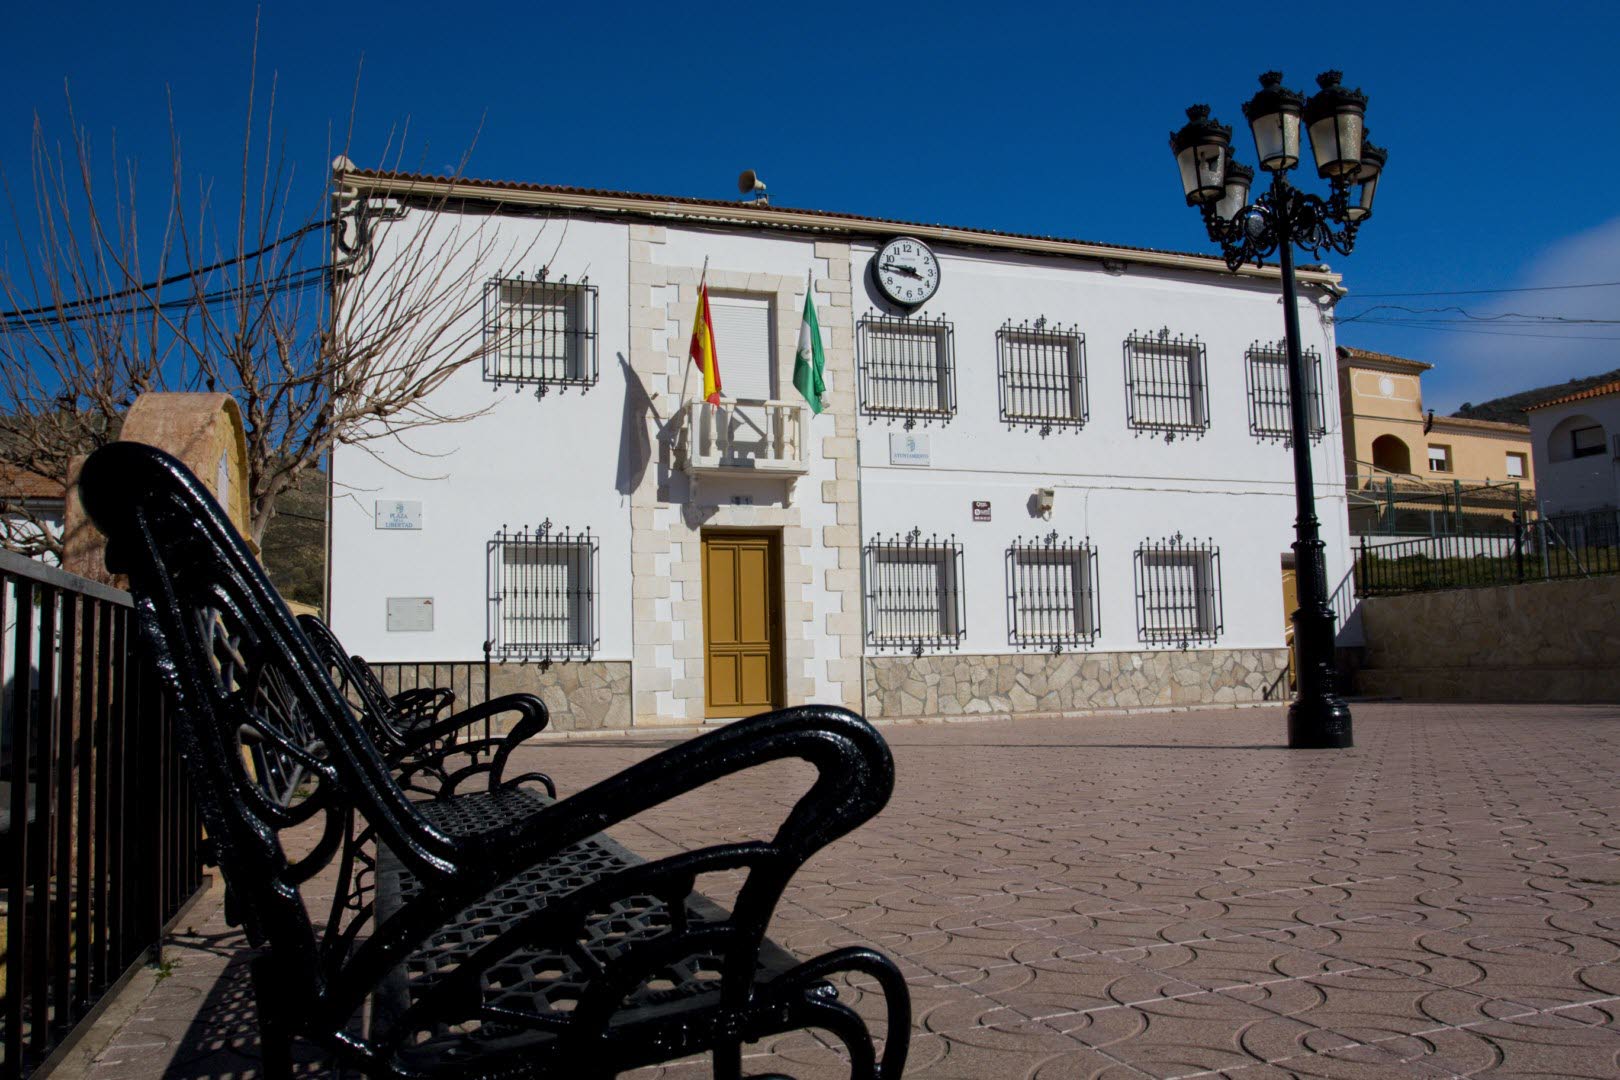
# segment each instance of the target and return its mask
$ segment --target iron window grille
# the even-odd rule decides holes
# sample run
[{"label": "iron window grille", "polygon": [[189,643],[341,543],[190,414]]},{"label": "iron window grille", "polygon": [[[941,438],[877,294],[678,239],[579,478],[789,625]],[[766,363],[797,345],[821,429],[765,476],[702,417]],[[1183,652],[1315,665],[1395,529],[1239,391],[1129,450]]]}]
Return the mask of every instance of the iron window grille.
[{"label": "iron window grille", "polygon": [[903,417],[909,429],[919,420],[947,420],[956,414],[953,324],[944,319],[914,318],[869,313],[858,323],[862,408],[867,414]]},{"label": "iron window grille", "polygon": [[997,332],[997,346],[1001,417],[1005,422],[1039,428],[1044,437],[1056,426],[1082,427],[1090,417],[1085,367],[1085,337],[1076,329],[1047,324],[1045,317],[1015,327],[1010,321]]},{"label": "iron window grille", "polygon": [[929,649],[953,649],[965,635],[965,601],[962,585],[963,546],[954,537],[922,539],[918,528],[907,534],[873,540],[865,546],[868,643],[880,649],[910,650],[917,656]]},{"label": "iron window grille", "polygon": [[[1286,347],[1281,343],[1263,344],[1256,342],[1246,352],[1249,405],[1249,424],[1251,433],[1261,440],[1281,440],[1286,446],[1291,442],[1292,424]],[[1307,423],[1310,438],[1317,441],[1324,436],[1326,429],[1321,377],[1321,355],[1312,348],[1304,353]]]},{"label": "iron window grille", "polygon": [[599,542],[590,532],[554,531],[549,519],[532,530],[508,531],[504,526],[488,544],[488,614],[490,653],[505,658],[588,659],[598,646]]},{"label": "iron window grille", "polygon": [[496,278],[486,284],[484,300],[484,378],[498,386],[505,383],[536,385],[536,396],[543,396],[551,386],[593,386],[598,380],[598,291],[586,278],[572,284],[565,278],[549,282],[543,269],[535,278]]},{"label": "iron window grille", "polygon": [[1128,425],[1132,430],[1164,432],[1166,441],[1172,441],[1178,433],[1201,433],[1209,429],[1206,349],[1198,338],[1172,337],[1166,328],[1156,332],[1132,334],[1124,343],[1124,359]]},{"label": "iron window grille", "polygon": [[1060,654],[1067,646],[1093,644],[1100,633],[1100,604],[1098,592],[1097,555],[1089,540],[1059,539],[1055,531],[1040,540],[1017,540],[1005,550],[1010,645],[1046,648]]},{"label": "iron window grille", "polygon": [[1224,629],[1219,549],[1210,542],[1184,540],[1180,533],[1161,541],[1144,540],[1135,553],[1136,604],[1139,639],[1147,643],[1173,645],[1185,650],[1193,642],[1216,642]]}]

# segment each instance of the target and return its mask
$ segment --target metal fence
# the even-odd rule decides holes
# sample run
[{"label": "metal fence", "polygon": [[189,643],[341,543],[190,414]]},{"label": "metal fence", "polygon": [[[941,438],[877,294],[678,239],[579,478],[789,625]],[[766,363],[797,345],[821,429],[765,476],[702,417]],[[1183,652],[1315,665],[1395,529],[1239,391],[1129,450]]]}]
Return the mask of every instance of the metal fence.
[{"label": "metal fence", "polygon": [[1620,511],[1606,510],[1587,513],[1553,516],[1522,523],[1503,532],[1450,535],[1395,541],[1361,538],[1355,565],[1356,593],[1364,597],[1444,589],[1493,586],[1531,581],[1589,577],[1620,572]]},{"label": "metal fence", "polygon": [[27,1076],[64,1052],[75,1032],[140,964],[152,958],[167,928],[200,890],[201,825],[174,731],[157,683],[135,653],[133,612],[128,594],[0,550],[0,590],[5,623],[0,638],[0,859],[3,949],[0,959],[0,1079]]}]

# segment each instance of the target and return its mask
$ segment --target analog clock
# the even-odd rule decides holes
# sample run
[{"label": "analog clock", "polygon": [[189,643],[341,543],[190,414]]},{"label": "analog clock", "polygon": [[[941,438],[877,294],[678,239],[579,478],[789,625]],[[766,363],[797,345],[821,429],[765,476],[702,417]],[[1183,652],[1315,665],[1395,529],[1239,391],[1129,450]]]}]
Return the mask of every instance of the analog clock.
[{"label": "analog clock", "polygon": [[925,243],[915,238],[902,236],[888,241],[879,248],[870,264],[877,289],[894,304],[910,308],[917,308],[934,296],[940,284],[940,269],[938,259]]}]

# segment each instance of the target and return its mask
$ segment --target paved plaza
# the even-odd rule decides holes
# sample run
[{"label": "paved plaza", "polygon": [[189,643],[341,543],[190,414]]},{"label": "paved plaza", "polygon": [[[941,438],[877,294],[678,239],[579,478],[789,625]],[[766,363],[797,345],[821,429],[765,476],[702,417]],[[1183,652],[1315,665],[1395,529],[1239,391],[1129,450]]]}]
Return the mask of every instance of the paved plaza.
[{"label": "paved plaza", "polygon": [[[1355,750],[1286,751],[1281,708],[885,727],[899,770],[895,798],[877,820],[814,858],[789,889],[771,935],[800,956],[862,942],[895,956],[909,979],[915,1023],[908,1076],[935,1078],[1090,1077],[1614,1077],[1620,1069],[1620,707],[1357,705]],[[141,975],[59,1075],[235,1077],[254,1069],[256,1039],[239,934],[224,925],[216,890],[187,917],[162,970]],[[615,835],[646,855],[769,831],[810,772],[779,764],[676,802]],[[546,743],[522,764],[549,770],[566,794],[668,744],[632,737]],[[745,1059],[747,1072],[838,1077],[838,1055],[813,1034],[793,1034]],[[680,1080],[707,1075],[704,1061],[638,1073]],[[866,1016],[881,1015],[857,985],[844,990]],[[722,898],[734,882],[703,880],[699,887]]]}]

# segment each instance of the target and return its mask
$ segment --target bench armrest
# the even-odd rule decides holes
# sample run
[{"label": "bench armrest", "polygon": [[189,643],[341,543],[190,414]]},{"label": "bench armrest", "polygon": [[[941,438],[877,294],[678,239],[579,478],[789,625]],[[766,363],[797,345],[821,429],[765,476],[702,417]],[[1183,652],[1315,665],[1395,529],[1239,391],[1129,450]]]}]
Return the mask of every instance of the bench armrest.
[{"label": "bench armrest", "polygon": [[[494,757],[490,775],[490,787],[500,786],[510,754],[525,741],[544,730],[549,722],[549,712],[540,698],[529,693],[514,693],[492,699],[410,732],[403,758],[417,771],[431,763],[443,768],[443,758],[458,754],[467,754],[473,749],[493,749]],[[448,746],[443,750],[434,749],[436,745],[476,723],[509,712],[518,712],[519,716],[506,735],[498,738]]]}]

